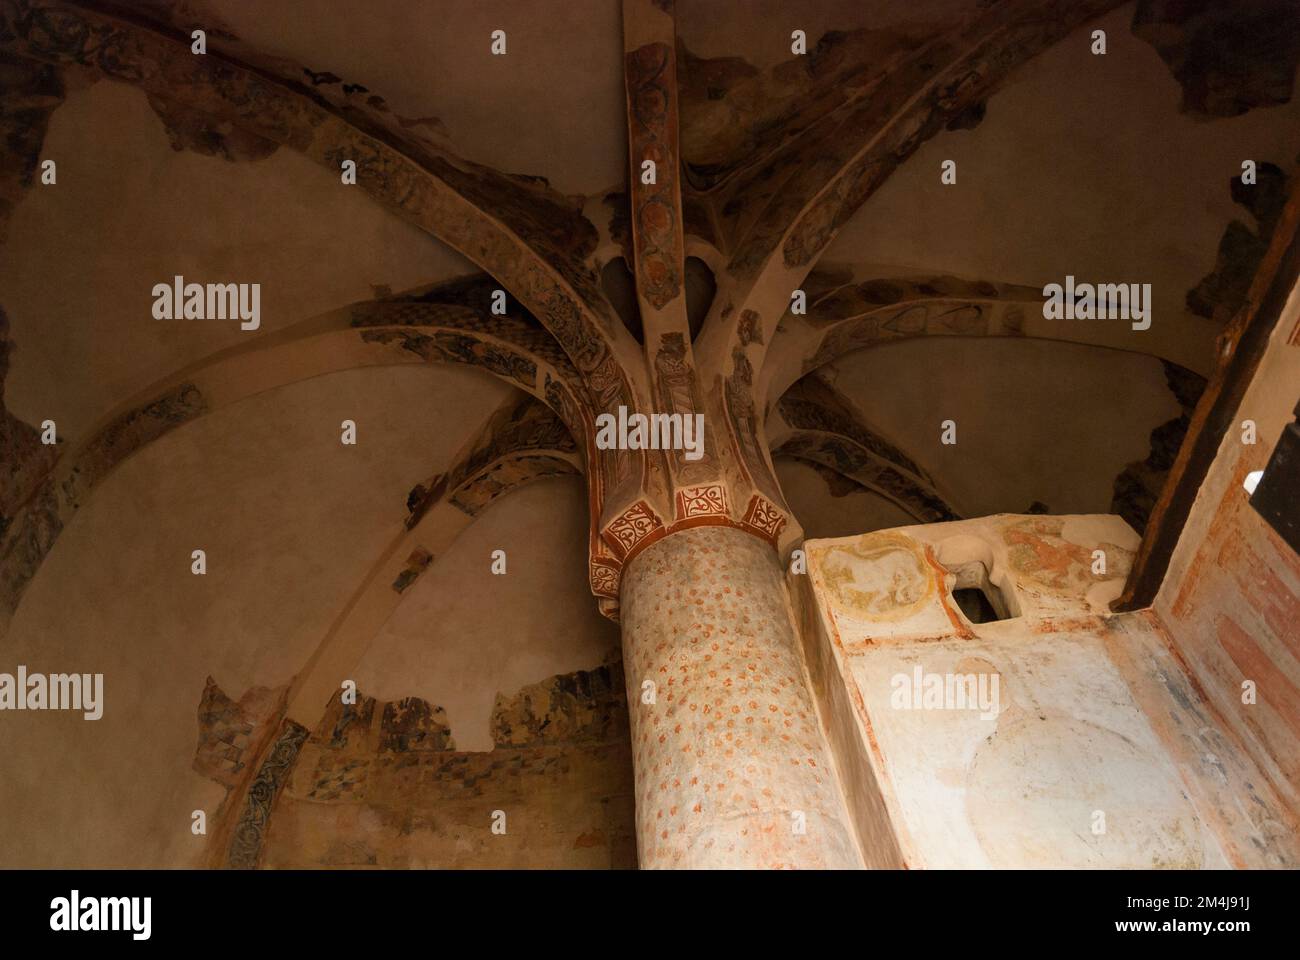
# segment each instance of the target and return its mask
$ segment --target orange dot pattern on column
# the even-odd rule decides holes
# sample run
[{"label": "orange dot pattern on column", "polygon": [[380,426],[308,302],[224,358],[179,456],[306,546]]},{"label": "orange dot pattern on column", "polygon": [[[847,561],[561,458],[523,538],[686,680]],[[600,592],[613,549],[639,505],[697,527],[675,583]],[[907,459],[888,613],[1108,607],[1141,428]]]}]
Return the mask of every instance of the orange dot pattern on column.
[{"label": "orange dot pattern on column", "polygon": [[[640,865],[644,868],[849,868],[861,866],[807,684],[797,637],[785,600],[780,565],[772,546],[745,532],[717,525],[680,531],[645,549],[625,573],[622,590],[624,664],[629,689]],[[642,686],[647,679],[655,684],[655,703],[644,703]]]}]

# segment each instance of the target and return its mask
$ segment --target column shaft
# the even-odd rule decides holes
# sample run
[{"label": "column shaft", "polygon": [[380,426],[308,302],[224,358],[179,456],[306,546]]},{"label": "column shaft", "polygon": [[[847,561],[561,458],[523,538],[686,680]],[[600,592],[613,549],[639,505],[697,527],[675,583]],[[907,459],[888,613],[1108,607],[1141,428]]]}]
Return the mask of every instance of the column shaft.
[{"label": "column shaft", "polygon": [[[787,604],[780,564],[773,548],[749,533],[723,526],[704,526],[677,532],[643,550],[625,571],[622,587],[622,632],[635,768],[637,833],[642,868],[848,868],[861,866],[803,668],[799,643]],[[647,703],[646,681],[653,682],[653,703]]]}]

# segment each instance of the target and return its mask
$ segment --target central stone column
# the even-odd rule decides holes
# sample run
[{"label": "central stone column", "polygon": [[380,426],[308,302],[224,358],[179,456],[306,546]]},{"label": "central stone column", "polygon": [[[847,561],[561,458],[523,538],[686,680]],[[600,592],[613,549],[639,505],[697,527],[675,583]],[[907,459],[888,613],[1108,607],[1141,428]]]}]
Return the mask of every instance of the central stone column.
[{"label": "central stone column", "polygon": [[797,636],[787,603],[780,563],[773,546],[748,533],[728,526],[703,526],[678,531],[642,550],[624,572],[621,593],[623,651],[631,719],[640,866],[644,868],[858,868],[861,864],[807,682]]}]

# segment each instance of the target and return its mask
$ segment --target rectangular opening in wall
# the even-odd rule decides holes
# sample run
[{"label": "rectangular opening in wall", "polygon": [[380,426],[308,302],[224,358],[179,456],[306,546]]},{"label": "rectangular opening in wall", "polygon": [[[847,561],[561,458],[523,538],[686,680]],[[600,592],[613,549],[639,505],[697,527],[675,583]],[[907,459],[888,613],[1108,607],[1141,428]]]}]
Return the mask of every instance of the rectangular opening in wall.
[{"label": "rectangular opening in wall", "polygon": [[1000,615],[987,594],[981,589],[977,587],[968,587],[964,588],[954,588],[952,595],[963,615],[972,623],[983,623],[1007,619],[1006,615]]},{"label": "rectangular opening in wall", "polygon": [[954,577],[951,588],[951,595],[957,607],[969,622],[976,624],[1012,619],[1019,616],[1019,611],[1013,600],[1004,595],[1001,589],[990,580],[989,565],[984,559],[975,559],[984,549],[972,549],[972,545],[955,540],[942,544],[943,564],[946,571]]}]

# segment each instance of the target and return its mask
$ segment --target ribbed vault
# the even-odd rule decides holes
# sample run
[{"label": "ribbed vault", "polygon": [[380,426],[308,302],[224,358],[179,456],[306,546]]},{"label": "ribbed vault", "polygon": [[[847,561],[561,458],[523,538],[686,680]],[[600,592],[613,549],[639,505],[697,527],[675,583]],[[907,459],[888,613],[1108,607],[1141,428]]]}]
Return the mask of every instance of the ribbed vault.
[{"label": "ribbed vault", "polygon": [[[616,615],[620,570],[645,544],[686,522],[738,526],[787,549],[800,533],[772,472],[772,456],[797,457],[843,474],[926,521],[958,515],[902,438],[884,439],[815,372],[857,352],[900,340],[941,336],[1045,339],[1146,353],[1165,360],[1187,420],[1193,375],[1171,357],[1169,336],[1118,338],[1113,329],[1043,319],[1041,284],[947,273],[942,264],[903,268],[864,263],[818,264],[838,233],[913,154],[945,131],[977,136],[989,102],[1022,65],[1109,15],[1118,3],[1010,0],[976,9],[954,4],[944,22],[893,18],[885,25],[827,31],[797,55],[774,59],[716,55],[718,40],[665,4],[629,2],[623,12],[623,99],[629,156],[627,182],[566,196],[546,181],[457,153],[438,118],[400,115],[375,89],[242,39],[214,13],[205,57],[191,54],[187,15],[165,2],[132,7],[92,0],[8,0],[0,11],[12,167],[5,188],[10,207],[32,181],[46,123],[65,98],[65,79],[124,83],[146,94],[175,147],[248,164],[287,148],[334,172],[346,160],[356,164],[358,188],[379,205],[453,248],[484,272],[396,296],[388,293],[258,335],[181,369],[161,371],[153,386],[103,412],[96,426],[51,450],[35,441],[35,426],[5,412],[6,449],[12,456],[4,487],[3,605],[8,616],[63,528],[116,465],[173,429],[248,397],[332,372],[409,363],[468,363],[524,391],[553,411],[575,442],[590,493],[589,579],[605,613]],[[701,462],[655,451],[600,450],[593,442],[595,417],[621,409],[705,415],[708,433]],[[1207,26],[1203,18],[1143,2],[1132,18],[1133,32],[1169,62]],[[1255,246],[1237,241],[1197,291],[1194,308],[1203,317],[1240,292],[1238,259],[1256,256],[1275,216],[1254,209],[1262,227]],[[1276,77],[1246,75],[1237,94],[1208,105],[1190,94],[1182,109],[1225,116],[1283,102]],[[615,308],[601,276],[622,256],[636,290]],[[1140,498],[1150,499],[1165,459],[1154,448]],[[1177,78],[1189,90],[1202,81],[1180,66]],[[710,275],[711,300],[699,298],[701,269]],[[796,290],[806,296],[807,310],[789,309]],[[648,159],[659,173],[651,184],[642,177]]]}]

